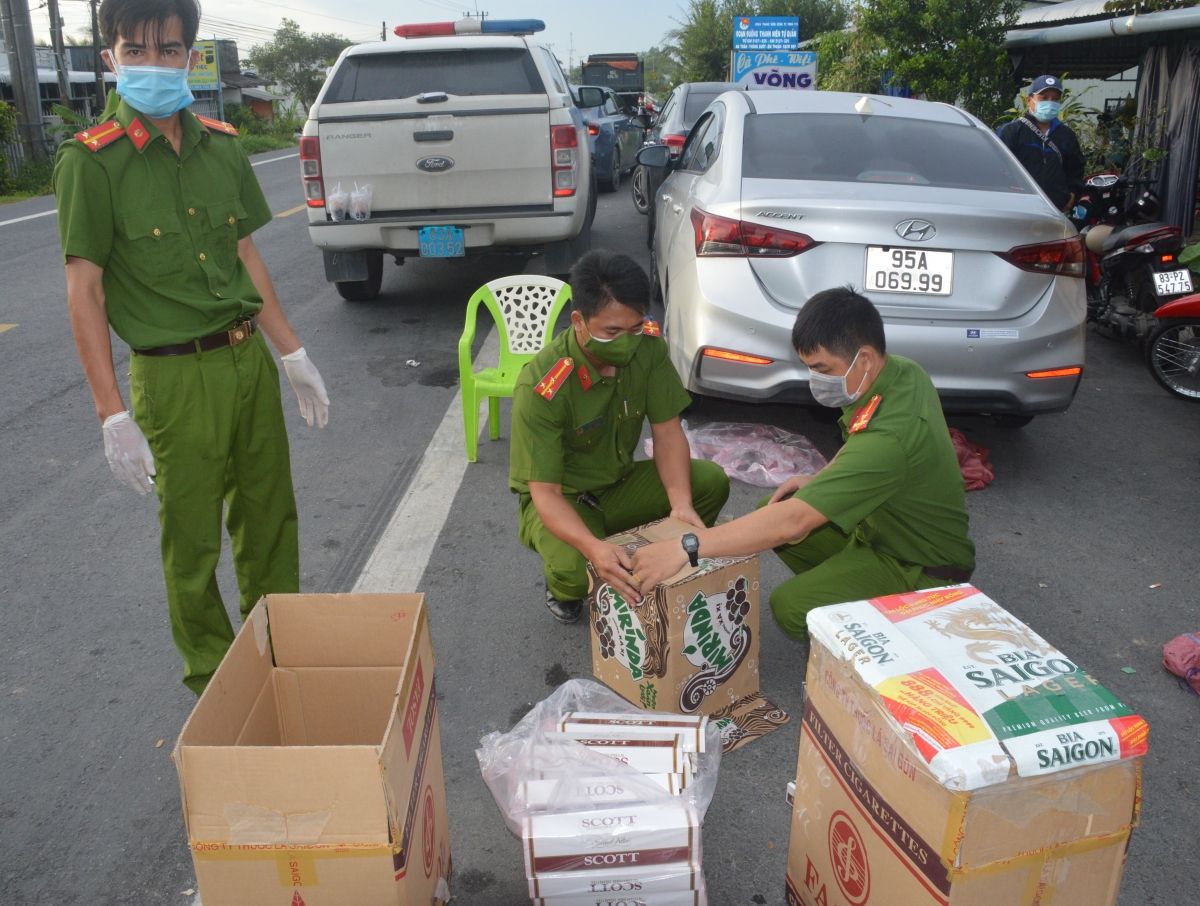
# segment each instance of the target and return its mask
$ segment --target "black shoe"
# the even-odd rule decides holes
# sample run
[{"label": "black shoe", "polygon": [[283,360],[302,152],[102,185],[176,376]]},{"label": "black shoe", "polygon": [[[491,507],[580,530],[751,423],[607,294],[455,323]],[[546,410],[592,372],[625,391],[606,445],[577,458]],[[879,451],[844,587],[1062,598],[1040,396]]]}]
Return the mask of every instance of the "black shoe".
[{"label": "black shoe", "polygon": [[554,618],[559,622],[565,624],[571,624],[577,622],[583,610],[583,599],[576,599],[561,601],[556,598],[547,589],[546,596],[546,606]]}]

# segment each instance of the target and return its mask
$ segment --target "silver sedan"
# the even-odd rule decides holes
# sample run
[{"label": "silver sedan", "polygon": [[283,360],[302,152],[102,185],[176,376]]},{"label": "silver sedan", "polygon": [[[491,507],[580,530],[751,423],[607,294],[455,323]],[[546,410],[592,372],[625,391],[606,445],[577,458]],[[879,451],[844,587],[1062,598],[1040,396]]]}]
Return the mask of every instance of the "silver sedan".
[{"label": "silver sedan", "polygon": [[652,282],[664,299],[665,330],[673,363],[693,392],[732,399],[812,402],[806,369],[791,347],[790,333],[797,312],[811,295],[829,287],[850,284],[866,293],[884,317],[888,350],[915,359],[929,372],[947,411],[991,413],[1020,426],[1038,414],[1066,410],[1076,392],[1084,361],[1084,249],[1075,229],[1051,204],[1016,160],[979,120],[952,106],[915,100],[819,91],[763,91],[721,94],[696,123],[677,162],[669,164],[664,146],[642,149],[638,162],[670,169],[656,200],[657,225],[652,250]]}]

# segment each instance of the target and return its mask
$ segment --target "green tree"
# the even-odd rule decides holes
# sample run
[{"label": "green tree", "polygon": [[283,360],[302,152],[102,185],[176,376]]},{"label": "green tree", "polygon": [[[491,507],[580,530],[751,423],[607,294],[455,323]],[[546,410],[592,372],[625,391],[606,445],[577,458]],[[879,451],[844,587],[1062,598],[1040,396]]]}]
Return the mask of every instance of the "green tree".
[{"label": "green tree", "polygon": [[724,81],[728,75],[732,28],[732,17],[740,11],[734,7],[745,5],[723,0],[689,0],[684,19],[680,23],[680,27],[670,32],[673,53],[680,63],[680,81]]},{"label": "green tree", "polygon": [[855,40],[851,42],[848,53],[826,84],[848,90],[879,91],[884,85],[868,82],[878,73],[885,83],[908,88],[927,99],[959,104],[988,123],[1010,103],[1014,87],[1004,42],[1006,32],[1015,21],[1021,0],[863,0],[855,18]]},{"label": "green tree", "polygon": [[680,63],[669,48],[654,46],[642,54],[646,90],[664,100],[667,93],[682,80]]},{"label": "green tree", "polygon": [[754,7],[753,15],[768,16],[794,16],[799,18],[800,41],[806,41],[824,33],[844,29],[849,21],[848,5],[840,0],[759,0],[749,5]]},{"label": "green tree", "polygon": [[284,17],[271,42],[254,46],[247,55],[248,62],[262,78],[274,81],[296,96],[306,108],[311,106],[324,82],[327,68],[334,63],[341,51],[353,42],[341,35],[332,33],[317,33],[307,34],[301,31],[297,22]]}]

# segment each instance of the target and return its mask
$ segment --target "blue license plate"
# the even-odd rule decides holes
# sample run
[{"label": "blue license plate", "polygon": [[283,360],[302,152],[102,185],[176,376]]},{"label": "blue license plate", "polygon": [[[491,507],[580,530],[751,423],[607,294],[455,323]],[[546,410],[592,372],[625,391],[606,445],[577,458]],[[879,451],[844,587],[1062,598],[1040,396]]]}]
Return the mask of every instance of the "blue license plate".
[{"label": "blue license plate", "polygon": [[419,228],[418,234],[419,244],[419,256],[424,257],[436,257],[440,258],[455,257],[463,257],[465,253],[464,233],[462,229],[454,226],[428,226]]}]

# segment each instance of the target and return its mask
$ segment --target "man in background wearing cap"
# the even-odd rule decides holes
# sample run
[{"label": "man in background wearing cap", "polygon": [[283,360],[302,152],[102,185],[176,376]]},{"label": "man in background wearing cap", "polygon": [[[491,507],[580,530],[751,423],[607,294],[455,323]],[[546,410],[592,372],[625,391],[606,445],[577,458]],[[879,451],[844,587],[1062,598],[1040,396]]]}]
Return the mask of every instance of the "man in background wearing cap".
[{"label": "man in background wearing cap", "polygon": [[1065,212],[1071,210],[1083,186],[1085,162],[1077,139],[1071,128],[1057,118],[1061,110],[1062,86],[1059,78],[1050,74],[1037,77],[1030,86],[1026,101],[1028,109],[1025,115],[1000,127],[997,135],[1026,169],[1058,209]]}]

